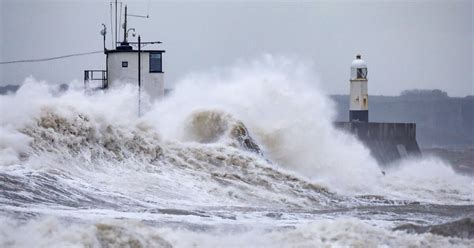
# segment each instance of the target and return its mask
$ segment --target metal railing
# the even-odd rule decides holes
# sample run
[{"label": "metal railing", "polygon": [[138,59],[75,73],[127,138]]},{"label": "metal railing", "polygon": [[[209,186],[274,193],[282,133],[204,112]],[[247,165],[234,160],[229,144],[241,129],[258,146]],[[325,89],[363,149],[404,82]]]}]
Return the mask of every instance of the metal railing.
[{"label": "metal railing", "polygon": [[107,71],[105,70],[85,70],[84,73],[84,87],[87,89],[106,89],[108,86],[107,75]]}]

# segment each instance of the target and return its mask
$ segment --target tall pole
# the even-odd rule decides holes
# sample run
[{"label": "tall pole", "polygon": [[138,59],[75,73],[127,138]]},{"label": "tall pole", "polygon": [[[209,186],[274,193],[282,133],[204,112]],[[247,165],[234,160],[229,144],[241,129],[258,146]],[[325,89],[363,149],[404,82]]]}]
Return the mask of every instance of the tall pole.
[{"label": "tall pole", "polygon": [[[102,88],[107,88],[107,73],[108,67],[107,69],[108,65],[107,67],[108,63],[107,58],[106,56],[106,68],[105,75],[103,70],[102,75]],[[105,44],[106,44],[106,37],[104,33],[103,37],[104,51],[105,55],[107,51]]]},{"label": "tall pole", "polygon": [[123,30],[124,28],[124,43],[128,42],[127,41],[127,5],[125,5],[125,14],[124,25]]},{"label": "tall pole", "polygon": [[115,43],[114,47],[116,48],[117,44],[116,46],[117,42],[117,32],[118,28],[117,15],[118,14],[117,9],[117,0],[115,0],[115,40],[114,45]]},{"label": "tall pole", "polygon": [[[106,55],[106,59],[105,60],[106,64],[106,68],[105,75],[103,71],[102,73],[102,88],[107,88],[107,87],[108,63],[107,59],[108,55],[107,56],[106,41],[106,33],[107,33],[105,24],[102,24],[103,28],[101,31],[101,33],[103,37],[104,54]],[[113,38],[114,37],[110,38],[113,39]]]},{"label": "tall pole", "polygon": [[103,38],[103,45],[104,53],[105,53],[107,49],[106,48],[106,36],[104,33]]},{"label": "tall pole", "polygon": [[138,39],[138,115],[140,118],[141,114],[141,38],[139,34]]}]

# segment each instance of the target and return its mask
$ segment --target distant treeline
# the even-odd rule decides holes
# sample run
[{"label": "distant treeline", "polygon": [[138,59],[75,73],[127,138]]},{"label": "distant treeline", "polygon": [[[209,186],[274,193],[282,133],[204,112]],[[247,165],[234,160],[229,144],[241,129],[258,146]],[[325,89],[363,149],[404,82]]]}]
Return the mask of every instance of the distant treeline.
[{"label": "distant treeline", "polygon": [[19,88],[21,86],[17,85],[8,85],[4,86],[0,86],[0,94],[3,95],[16,92]]},{"label": "distant treeline", "polygon": [[[458,97],[449,97],[447,93],[440,90],[408,90],[401,93],[400,96],[369,96],[369,121],[374,122],[394,122],[417,123],[417,140],[421,148],[438,147],[451,147],[474,146],[474,96]],[[336,103],[338,121],[347,121],[349,117],[349,99],[348,95],[332,95],[331,97]]]}]

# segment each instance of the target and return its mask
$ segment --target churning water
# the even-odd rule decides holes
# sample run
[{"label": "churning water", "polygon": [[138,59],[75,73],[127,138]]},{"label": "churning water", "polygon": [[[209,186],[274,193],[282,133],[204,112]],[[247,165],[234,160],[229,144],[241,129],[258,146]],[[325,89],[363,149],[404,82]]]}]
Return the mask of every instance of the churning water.
[{"label": "churning water", "polygon": [[435,158],[415,158],[403,161],[383,174],[368,150],[350,135],[333,129],[333,105],[305,67],[286,60],[267,57],[261,60],[208,73],[190,75],[179,83],[171,95],[154,105],[148,104],[145,116],[137,117],[136,87],[115,88],[105,92],[86,93],[80,88],[61,93],[44,83],[28,78],[16,94],[0,97],[0,247],[116,247],[222,247],[353,246],[470,246],[474,237],[474,178],[455,173],[450,166]]}]

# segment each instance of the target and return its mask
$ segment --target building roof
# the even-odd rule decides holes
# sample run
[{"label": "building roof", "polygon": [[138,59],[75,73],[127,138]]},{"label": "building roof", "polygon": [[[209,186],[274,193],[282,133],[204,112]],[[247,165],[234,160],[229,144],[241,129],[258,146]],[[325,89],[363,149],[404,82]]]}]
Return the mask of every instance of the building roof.
[{"label": "building roof", "polygon": [[[114,53],[138,53],[138,50],[119,50],[113,49],[115,50],[107,50],[104,52],[105,54]],[[163,50],[141,50],[139,51],[143,53],[150,52],[164,53],[167,51]]]}]

